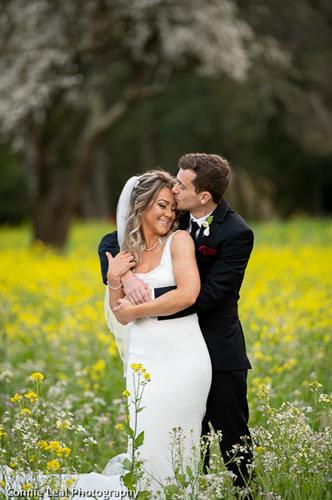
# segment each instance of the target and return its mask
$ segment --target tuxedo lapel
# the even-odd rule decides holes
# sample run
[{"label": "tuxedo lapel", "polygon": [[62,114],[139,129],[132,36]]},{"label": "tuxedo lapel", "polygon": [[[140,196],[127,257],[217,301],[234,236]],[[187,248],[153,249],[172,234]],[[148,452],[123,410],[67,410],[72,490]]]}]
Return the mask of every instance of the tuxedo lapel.
[{"label": "tuxedo lapel", "polygon": [[220,204],[219,204],[211,215],[213,216],[213,220],[210,227],[210,231],[212,232],[218,224],[222,223],[227,213],[231,209],[229,205],[226,200],[227,199],[223,199]]},{"label": "tuxedo lapel", "polygon": [[212,234],[214,230],[218,225],[218,224],[222,223],[228,211],[231,210],[230,207],[225,199],[224,198],[212,213],[213,219],[210,225],[210,232],[209,236],[205,236],[204,233],[204,228],[202,227],[198,235],[197,241],[197,245],[199,245],[208,238]]}]

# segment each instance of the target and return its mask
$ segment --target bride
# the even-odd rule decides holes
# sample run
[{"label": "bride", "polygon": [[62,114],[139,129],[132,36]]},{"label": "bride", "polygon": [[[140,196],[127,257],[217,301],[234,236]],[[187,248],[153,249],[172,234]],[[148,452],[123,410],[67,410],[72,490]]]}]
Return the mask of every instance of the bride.
[{"label": "bride", "polygon": [[[130,323],[122,337],[122,351],[126,369],[127,390],[133,394],[131,364],[141,363],[151,376],[151,382],[146,386],[142,403],[144,410],[139,415],[138,432],[144,431],[144,442],[140,450],[140,457],[143,461],[144,468],[156,481],[151,488],[156,489],[158,480],[164,483],[174,475],[170,445],[170,434],[173,428],[181,428],[184,439],[183,461],[188,464],[194,448],[199,456],[199,442],[207,398],[211,382],[211,364],[208,352],[195,314],[180,318],[158,321],[157,316],[173,314],[195,303],[200,287],[200,280],[195,257],[195,248],[191,236],[185,231],[174,231],[177,223],[175,198],[171,190],[175,180],[165,171],[150,171],[138,178],[130,180],[120,198],[118,210],[118,238],[122,249],[114,258],[108,253],[109,265],[108,276],[109,304],[120,323]],[[120,277],[133,267],[137,277],[145,281],[153,294],[153,288],[177,285],[175,289],[156,299],[135,306],[125,299]],[[130,193],[129,203],[122,202],[128,189]],[[121,220],[126,220],[125,231],[121,230]],[[135,417],[130,411],[130,422]]]},{"label": "bride", "polygon": [[[138,414],[137,435],[144,430],[144,441],[139,450],[139,459],[143,461],[143,468],[150,483],[149,489],[157,494],[161,483],[165,485],[174,480],[174,468],[172,452],[172,429],[180,429],[183,437],[182,461],[185,471],[187,466],[199,461],[201,427],[211,382],[211,361],[199,326],[197,314],[192,314],[185,317],[158,321],[158,316],[173,314],[193,304],[199,294],[200,280],[195,257],[195,248],[191,236],[185,231],[177,230],[177,210],[172,188],[175,182],[171,175],[161,170],[154,170],[128,180],[119,199],[117,214],[118,239],[121,250],[116,256],[107,255],[109,261],[108,280],[105,301],[105,312],[108,325],[115,336],[124,365],[129,407],[129,424],[132,428],[135,416],[131,396],[134,392],[132,366],[143,365],[152,380],[145,386],[142,403],[143,411]],[[102,474],[92,473],[78,475],[73,490],[79,495],[98,489],[104,491],[105,496],[100,498],[109,498],[109,491],[127,492],[121,478],[125,472],[122,466],[123,455],[112,458]],[[139,305],[131,304],[124,295],[121,279],[130,269],[150,287],[151,300]],[[154,300],[153,288],[175,285],[174,289]],[[143,488],[146,484],[143,479],[139,487]]]}]

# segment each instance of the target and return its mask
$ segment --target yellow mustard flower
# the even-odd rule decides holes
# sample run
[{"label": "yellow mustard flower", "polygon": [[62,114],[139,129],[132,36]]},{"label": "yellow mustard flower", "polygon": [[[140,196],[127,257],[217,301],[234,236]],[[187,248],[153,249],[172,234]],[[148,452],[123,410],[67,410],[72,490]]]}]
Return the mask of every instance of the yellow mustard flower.
[{"label": "yellow mustard flower", "polygon": [[49,445],[47,441],[45,440],[41,440],[37,442],[37,445],[41,450],[46,451],[48,449]]},{"label": "yellow mustard flower", "polygon": [[42,382],[44,379],[44,375],[40,372],[35,372],[30,375],[30,379],[35,382]]},{"label": "yellow mustard flower", "polygon": [[22,395],[18,394],[19,393],[15,393],[10,399],[10,400],[12,403],[16,403],[22,399]]},{"label": "yellow mustard flower", "polygon": [[31,402],[34,402],[38,400],[38,395],[33,391],[29,391],[25,393],[24,396],[27,399]]},{"label": "yellow mustard flower", "polygon": [[140,363],[133,363],[129,366],[136,372],[138,372],[141,368],[142,370],[142,364]]},{"label": "yellow mustard flower", "polygon": [[27,482],[28,483],[25,483],[22,485],[22,489],[25,491],[32,490],[33,487],[32,484]]},{"label": "yellow mustard flower", "polygon": [[107,349],[107,350],[111,357],[116,357],[117,353],[117,349],[115,345],[111,344]]},{"label": "yellow mustard flower", "polygon": [[124,425],[121,423],[117,423],[115,426],[116,429],[120,431],[123,431],[124,429]]},{"label": "yellow mustard flower", "polygon": [[49,441],[47,449],[47,451],[55,451],[57,452],[61,450],[61,443],[58,441]]},{"label": "yellow mustard flower", "polygon": [[55,472],[59,470],[61,466],[60,462],[58,460],[54,459],[53,459],[47,462],[47,469],[52,472]]},{"label": "yellow mustard flower", "polygon": [[28,415],[32,414],[31,410],[28,408],[23,408],[20,412],[20,414],[24,416],[24,415]]},{"label": "yellow mustard flower", "polygon": [[71,478],[66,480],[66,484],[67,488],[69,488],[76,482],[77,478]]},{"label": "yellow mustard flower", "polygon": [[61,457],[61,456],[65,457],[69,457],[71,453],[71,448],[67,447],[64,447],[57,450],[57,455]]},{"label": "yellow mustard flower", "polygon": [[128,391],[127,389],[123,391],[122,394],[124,397],[129,397],[131,395],[130,391]]},{"label": "yellow mustard flower", "polygon": [[105,360],[103,359],[99,359],[93,364],[92,369],[97,372],[101,372],[105,370],[106,366]]}]

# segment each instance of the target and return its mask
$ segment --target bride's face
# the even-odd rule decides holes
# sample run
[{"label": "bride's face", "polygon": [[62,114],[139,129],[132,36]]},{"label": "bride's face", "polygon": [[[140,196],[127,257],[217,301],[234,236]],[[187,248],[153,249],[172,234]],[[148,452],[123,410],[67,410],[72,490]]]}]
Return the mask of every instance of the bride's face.
[{"label": "bride's face", "polygon": [[172,192],[168,187],[163,187],[157,194],[151,205],[144,210],[142,217],[142,229],[147,229],[154,234],[163,235],[167,234],[171,228],[176,217],[176,205],[175,198]]}]

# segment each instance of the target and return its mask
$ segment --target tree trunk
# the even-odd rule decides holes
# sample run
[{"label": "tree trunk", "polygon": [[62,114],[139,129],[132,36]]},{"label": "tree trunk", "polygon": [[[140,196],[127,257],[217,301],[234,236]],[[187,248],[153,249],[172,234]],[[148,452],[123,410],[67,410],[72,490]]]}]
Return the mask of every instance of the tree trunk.
[{"label": "tree trunk", "polygon": [[78,214],[85,219],[96,219],[100,218],[105,219],[109,216],[110,211],[109,206],[109,201],[107,179],[107,170],[106,166],[109,162],[103,149],[98,149],[95,156],[95,163],[94,167],[90,172],[84,184],[80,198]]},{"label": "tree trunk", "polygon": [[137,101],[149,98],[161,93],[165,88],[158,86],[150,86],[146,87],[134,86],[124,93],[123,97],[103,113],[100,107],[99,96],[95,94],[96,104],[92,101],[92,108],[96,112],[91,114],[91,118],[83,132],[76,148],[68,179],[64,181],[57,176],[56,160],[47,148],[47,141],[43,141],[43,126],[42,129],[41,138],[30,129],[29,133],[30,137],[28,151],[27,160],[30,165],[32,193],[32,217],[33,239],[38,240],[59,250],[63,249],[67,239],[71,223],[75,210],[78,205],[84,183],[94,163],[94,157],[96,149],[105,132],[109,132],[128,112]]},{"label": "tree trunk", "polygon": [[62,187],[57,180],[55,159],[52,153],[49,139],[47,136],[47,119],[37,128],[33,122],[26,135],[25,159],[28,172],[28,187],[29,191],[32,227],[32,237],[33,241],[37,240],[57,248],[62,248],[66,232],[66,223],[63,214],[62,194],[63,190]]},{"label": "tree trunk", "polygon": [[61,185],[63,181],[53,175],[54,169],[46,164],[35,165],[35,168],[38,172],[38,187],[33,198],[32,217],[33,239],[60,250],[65,246],[68,237],[70,226],[80,195],[85,177],[91,167],[93,159],[93,155],[97,141],[97,135],[85,143],[81,145],[78,149],[81,153],[70,170],[70,177],[66,181],[66,185]]}]

